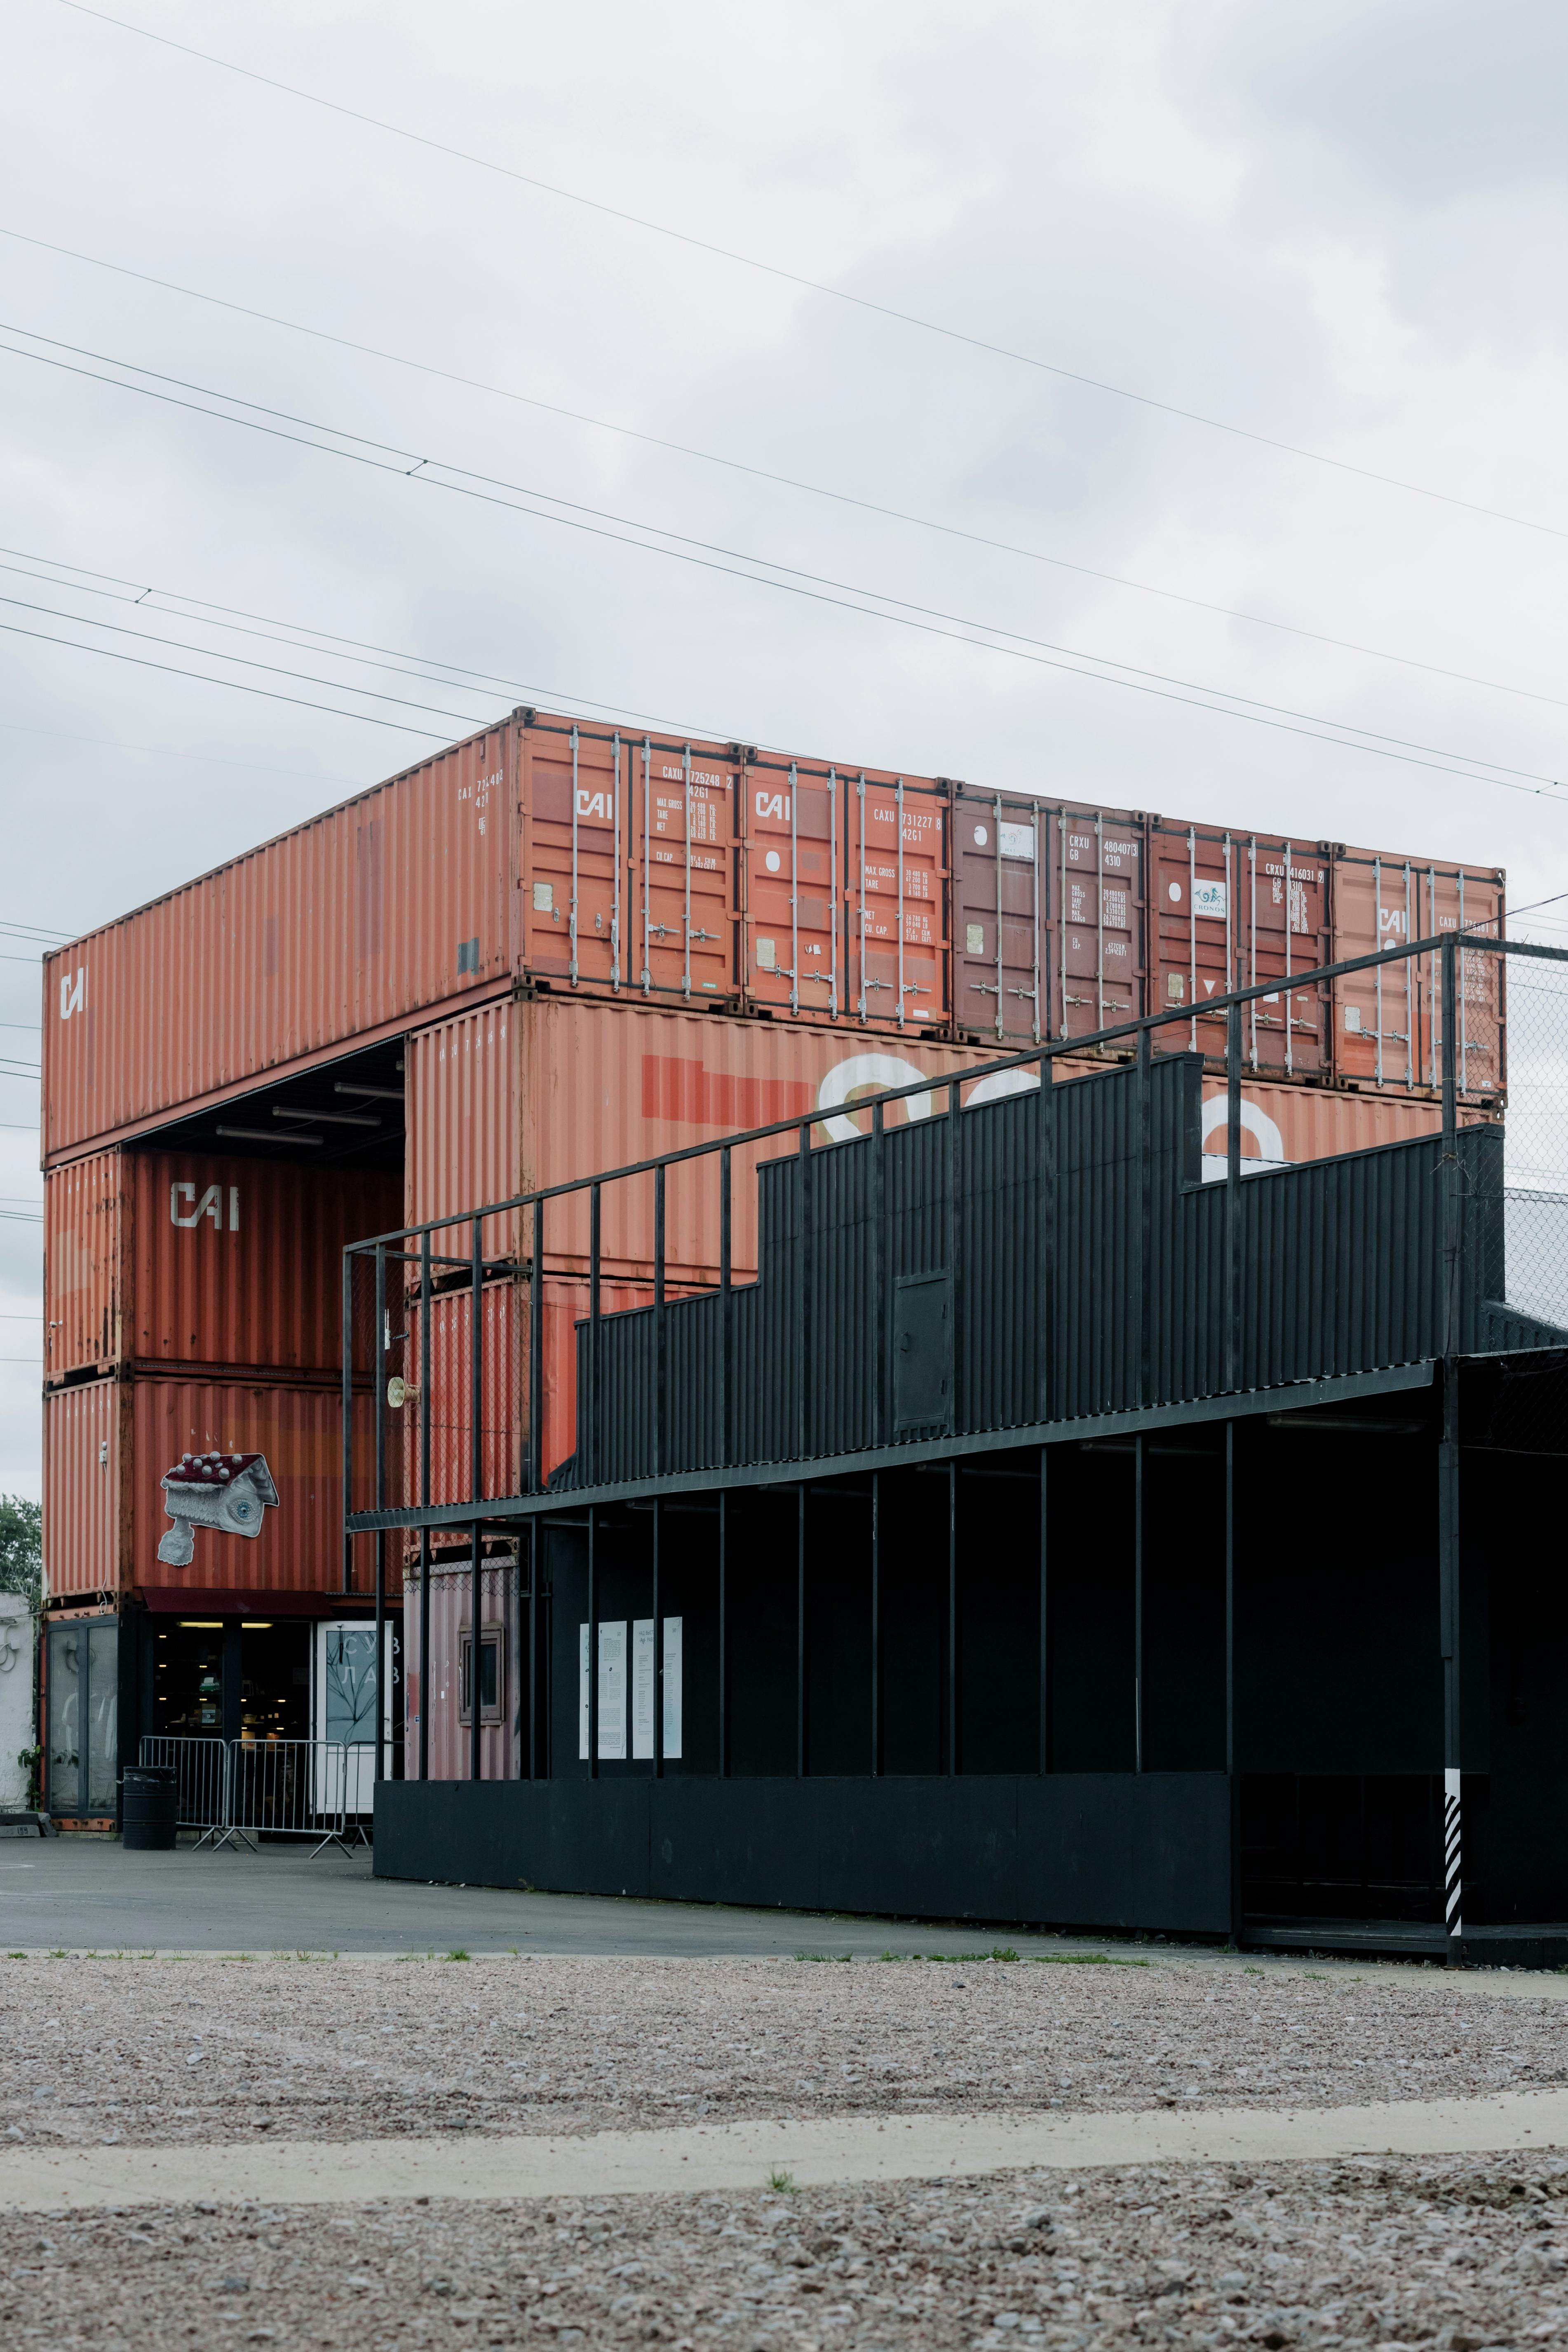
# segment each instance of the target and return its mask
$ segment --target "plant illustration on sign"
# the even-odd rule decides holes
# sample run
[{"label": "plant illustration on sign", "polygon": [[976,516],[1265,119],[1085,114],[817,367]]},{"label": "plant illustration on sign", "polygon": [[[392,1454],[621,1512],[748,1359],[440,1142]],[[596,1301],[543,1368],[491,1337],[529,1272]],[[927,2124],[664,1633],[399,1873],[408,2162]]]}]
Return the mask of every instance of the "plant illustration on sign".
[{"label": "plant illustration on sign", "polygon": [[185,1454],[160,1482],[167,1498],[165,1508],[173,1523],[159,1542],[157,1558],[165,1564],[183,1566],[191,1562],[194,1551],[193,1528],[198,1525],[251,1538],[260,1536],[265,1507],[278,1507],[279,1497],[266,1460],[261,1454],[212,1452],[195,1455]]}]

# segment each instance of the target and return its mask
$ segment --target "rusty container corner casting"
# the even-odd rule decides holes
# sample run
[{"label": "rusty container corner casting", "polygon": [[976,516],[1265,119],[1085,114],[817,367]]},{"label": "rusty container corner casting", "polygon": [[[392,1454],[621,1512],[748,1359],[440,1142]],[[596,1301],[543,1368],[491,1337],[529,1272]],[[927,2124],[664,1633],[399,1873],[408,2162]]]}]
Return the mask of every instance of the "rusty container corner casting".
[{"label": "rusty container corner casting", "polygon": [[223,1366],[335,1379],[340,1370],[341,1251],[349,1242],[394,1223],[401,1212],[401,1185],[396,1175],[238,1158],[112,1148],[52,1170],[45,1180],[45,1380],[47,1384],[84,1370],[123,1365]]},{"label": "rusty container corner casting", "polygon": [[[57,1390],[44,1400],[45,1580],[49,1599],[133,1599],[149,1588],[188,1590],[195,1604],[204,1590],[253,1590],[270,1593],[327,1595],[341,1591],[343,1570],[341,1412],[340,1396],[329,1387],[148,1378],[104,1378]],[[175,1527],[161,1481],[184,1454],[259,1456],[266,1475],[252,1474],[256,1532],[242,1531],[245,1522],[190,1524],[191,1558],[183,1564],[158,1559],[159,1546]],[[369,1394],[355,1399],[355,1461],[369,1464],[373,1408]],[[355,1581],[361,1599],[367,1590],[371,1547],[364,1543]],[[402,1589],[393,1548],[389,1548],[388,1589],[394,1595]],[[356,1478],[357,1508],[369,1507],[369,1471]]]}]

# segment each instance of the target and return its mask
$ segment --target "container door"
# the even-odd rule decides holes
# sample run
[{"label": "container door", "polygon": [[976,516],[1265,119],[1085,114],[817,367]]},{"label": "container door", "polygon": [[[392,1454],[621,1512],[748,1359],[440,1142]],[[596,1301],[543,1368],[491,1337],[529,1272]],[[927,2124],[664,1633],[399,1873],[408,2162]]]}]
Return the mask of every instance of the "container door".
[{"label": "container door", "polygon": [[1145,822],[1128,813],[1060,809],[1051,813],[1047,835],[1051,863],[1047,896],[1051,931],[1050,992],[1052,1033],[1059,1037],[1083,1036],[1138,1016],[1145,1010]]},{"label": "container door", "polygon": [[1041,1042],[1049,968],[1040,844],[1045,814],[1034,800],[963,795],[953,807],[955,922],[954,927],[954,1023],[958,1029],[1022,1045]]},{"label": "container door", "polygon": [[[1333,1019],[1336,1068],[1341,1078],[1354,1085],[1407,1089],[1416,1087],[1420,1062],[1420,1018],[1416,976],[1411,961],[1402,960],[1342,977],[1333,985]],[[1335,857],[1333,884],[1334,961],[1346,961],[1401,945],[1418,933],[1418,872],[1406,860],[1351,850]]]},{"label": "container door", "polygon": [[733,877],[737,775],[710,747],[663,744],[645,739],[634,751],[635,786],[632,797],[632,855],[636,882],[632,947],[634,982],[644,994],[696,1003],[734,994]]},{"label": "container door", "polygon": [[832,769],[804,768],[793,761],[788,765],[753,764],[745,772],[745,989],[750,1001],[809,1019],[837,1019],[843,1011],[840,877],[845,781]]},{"label": "container door", "polygon": [[915,1030],[939,1028],[948,1018],[945,910],[949,871],[948,834],[949,793],[943,786],[908,784],[902,779],[873,781],[862,774],[846,795],[844,886],[848,939],[846,959],[849,1013],[857,1023]]},{"label": "container door", "polygon": [[629,754],[618,735],[601,736],[572,730],[524,730],[522,796],[530,849],[526,864],[524,921],[527,967],[559,985],[614,992],[627,983],[625,945]]},{"label": "container door", "polygon": [[[1502,996],[1505,959],[1485,950],[1459,950],[1456,971],[1456,1077],[1461,1094],[1500,1094],[1505,1085]],[[1495,876],[1427,866],[1416,877],[1420,937],[1481,932],[1500,935],[1502,895]],[[1417,1061],[1425,1085],[1438,1088],[1443,1077],[1440,955],[1420,957],[1416,975],[1417,1004]]]},{"label": "container door", "polygon": [[47,1749],[48,1811],[54,1816],[70,1818],[79,1816],[85,1779],[82,1768],[82,1702],[86,1675],[87,1643],[84,1621],[77,1620],[47,1626]]},{"label": "container door", "polygon": [[85,1813],[91,1819],[112,1819],[118,1812],[119,1620],[108,1619],[85,1623],[87,1678],[83,1713],[85,1730]]},{"label": "container door", "polygon": [[1270,978],[1281,981],[1280,993],[1253,1002],[1245,1018],[1243,1045],[1251,1066],[1282,1069],[1288,1076],[1322,1075],[1332,1066],[1331,1007],[1324,986],[1291,987],[1291,975],[1329,962],[1333,955],[1329,899],[1330,862],[1314,845],[1248,837],[1242,864],[1238,867],[1239,837],[1230,836],[1232,864],[1246,896],[1235,930],[1239,950],[1238,981],[1249,985]]}]

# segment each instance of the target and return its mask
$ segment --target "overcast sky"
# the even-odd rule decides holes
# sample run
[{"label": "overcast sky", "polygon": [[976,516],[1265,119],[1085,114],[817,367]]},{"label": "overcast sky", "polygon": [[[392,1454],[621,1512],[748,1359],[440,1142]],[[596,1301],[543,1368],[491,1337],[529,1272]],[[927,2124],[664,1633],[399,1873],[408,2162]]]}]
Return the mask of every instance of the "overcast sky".
[{"label": "overcast sky", "polygon": [[[1019,658],[1020,636],[1328,722],[1435,748],[1449,764],[1563,776],[1563,580],[1568,549],[1563,146],[1568,20],[1559,0],[1029,5],[534,5],[338,0],[214,6],[122,0],[126,21],[609,206],[863,299],[850,304],[316,107],[49,0],[12,0],[0,105],[4,549],[0,612],[1,920],[77,933],[526,699],[611,710],[834,757],[1509,867],[1514,904],[1568,890],[1568,808],[1529,790],[1391,760]],[[38,1230],[35,1084],[7,1076],[0,1099],[0,1487],[37,1492]],[[779,565],[1014,633],[1015,652],[964,644],[461,496],[402,471],[423,456],[736,551],[746,570]],[[169,617],[187,598],[495,675],[497,685],[412,683]],[[125,390],[124,362],[407,451],[381,472]],[[28,943],[0,939],[0,1055],[36,1064],[39,991]],[[362,712],[344,718],[6,633],[25,627]],[[83,626],[87,615],[311,673],[312,685]],[[58,583],[66,565],[158,592],[136,612]],[[319,331],[298,332],[115,272],[138,272]],[[466,385],[345,349],[326,334],[473,380]],[[350,680],[438,707],[404,712],[346,692]],[[862,307],[867,301],[957,331],[945,337]]]}]

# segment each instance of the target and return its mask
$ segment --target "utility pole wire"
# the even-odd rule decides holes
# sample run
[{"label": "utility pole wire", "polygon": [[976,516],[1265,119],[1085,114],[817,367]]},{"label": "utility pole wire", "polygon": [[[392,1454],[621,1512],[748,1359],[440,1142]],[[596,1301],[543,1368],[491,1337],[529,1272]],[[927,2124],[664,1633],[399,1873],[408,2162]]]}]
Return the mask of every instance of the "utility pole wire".
[{"label": "utility pole wire", "polygon": [[363,356],[715,467],[984,549],[1212,614],[1490,691],[1568,709],[1568,699],[1333,635],[1329,633],[1140,581],[768,468],[570,408],[269,312],[45,240],[0,225],[0,236]]},{"label": "utility pole wire", "polygon": [[180,42],[75,0],[57,0],[57,5],[367,127],[735,265],[903,325],[1154,411],[1408,494],[1550,536],[1568,539],[1568,530],[1519,516],[1270,436],[1040,358],[753,257],[529,174]]}]

